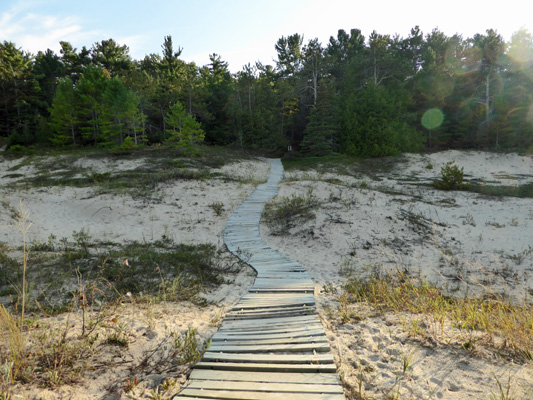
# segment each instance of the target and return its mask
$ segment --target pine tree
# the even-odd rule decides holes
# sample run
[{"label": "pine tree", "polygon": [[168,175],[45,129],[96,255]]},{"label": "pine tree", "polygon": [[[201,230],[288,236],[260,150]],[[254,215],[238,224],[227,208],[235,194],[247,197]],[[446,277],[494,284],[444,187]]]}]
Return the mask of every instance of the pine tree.
[{"label": "pine tree", "polygon": [[190,156],[195,155],[198,150],[197,148],[199,143],[203,142],[206,133],[201,128],[200,123],[191,115],[186,115],[185,109],[181,103],[177,102],[171,106],[166,118],[166,123],[169,128],[167,132],[170,136],[168,141],[175,142],[177,148],[184,149],[185,153]]},{"label": "pine tree", "polygon": [[70,142],[75,145],[78,141],[76,137],[77,131],[77,126],[80,122],[76,111],[77,99],[72,80],[67,75],[59,84],[54,97],[50,111],[50,126],[54,134],[50,139],[53,144],[64,146]]},{"label": "pine tree", "polygon": [[317,97],[317,104],[312,109],[308,118],[309,121],[304,132],[304,137],[300,145],[303,153],[310,156],[321,156],[328,155],[336,146],[338,130],[338,126],[335,109],[333,101],[333,87],[328,82],[324,81],[319,85]]}]

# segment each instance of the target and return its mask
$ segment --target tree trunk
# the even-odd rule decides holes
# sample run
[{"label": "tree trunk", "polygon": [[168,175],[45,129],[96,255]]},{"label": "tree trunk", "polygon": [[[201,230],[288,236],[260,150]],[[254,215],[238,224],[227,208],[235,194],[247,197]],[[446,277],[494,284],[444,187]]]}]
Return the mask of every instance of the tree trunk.
[{"label": "tree trunk", "polygon": [[138,144],[137,141],[136,124],[135,117],[133,114],[132,119],[132,121],[134,137],[134,142],[136,146]]},{"label": "tree trunk", "polygon": [[[73,142],[73,144],[76,144],[75,135],[74,125],[71,121],[70,125],[71,131]],[[71,114],[71,119],[72,121],[73,117]]]},{"label": "tree trunk", "polygon": [[[487,133],[487,140],[490,136],[490,69],[488,75],[487,73],[486,82],[486,94],[485,113],[485,121]],[[500,146],[499,145],[498,141],[498,134],[496,134],[496,147]]]}]

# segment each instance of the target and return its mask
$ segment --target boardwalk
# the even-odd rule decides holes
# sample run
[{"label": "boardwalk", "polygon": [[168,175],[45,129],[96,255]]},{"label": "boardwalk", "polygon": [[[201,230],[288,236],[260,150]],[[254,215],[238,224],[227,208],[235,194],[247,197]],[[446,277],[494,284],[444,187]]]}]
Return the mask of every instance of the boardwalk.
[{"label": "boardwalk", "polygon": [[228,249],[255,269],[258,275],[253,286],[234,308],[227,313],[219,330],[213,337],[211,345],[200,362],[195,366],[188,383],[177,397],[182,398],[212,399],[269,400],[281,399],[302,400],[345,400],[336,372],[334,361],[315,307],[313,292],[314,286],[310,276],[301,265],[266,245],[259,233],[259,222],[265,202],[276,195],[283,170],[280,160],[272,160],[268,183],[259,186],[253,194],[240,205],[228,220],[224,236]]}]

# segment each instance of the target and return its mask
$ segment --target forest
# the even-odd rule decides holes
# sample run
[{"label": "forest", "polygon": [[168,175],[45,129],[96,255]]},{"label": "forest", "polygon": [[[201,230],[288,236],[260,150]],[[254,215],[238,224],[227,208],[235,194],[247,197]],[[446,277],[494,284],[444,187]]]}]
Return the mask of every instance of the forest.
[{"label": "forest", "polygon": [[533,37],[526,29],[519,29],[508,43],[493,29],[466,39],[459,34],[448,36],[437,29],[425,34],[416,26],[407,37],[383,35],[374,31],[366,38],[359,29],[341,30],[324,45],[316,39],[306,40],[299,34],[283,36],[274,45],[278,56],[271,66],[252,61],[236,73],[231,73],[228,65],[219,54],[211,53],[209,65],[201,66],[180,59],[182,49],[175,45],[171,36],[164,36],[160,54],[153,53],[140,60],[131,59],[128,46],[109,39],[76,49],[69,42],[61,41],[60,55],[48,50],[30,54],[9,41],[0,42],[0,131],[8,150],[20,151],[33,146],[100,146],[108,149],[168,143],[191,150],[197,142],[254,149],[270,154],[283,154],[289,146],[301,155],[322,156],[335,152],[364,157],[376,157],[408,152],[454,148],[525,151],[533,145]]}]

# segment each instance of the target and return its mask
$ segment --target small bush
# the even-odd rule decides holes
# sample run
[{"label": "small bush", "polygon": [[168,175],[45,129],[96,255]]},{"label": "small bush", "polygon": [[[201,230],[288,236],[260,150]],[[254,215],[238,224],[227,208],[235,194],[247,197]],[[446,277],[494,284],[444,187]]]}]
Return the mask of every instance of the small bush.
[{"label": "small bush", "polygon": [[466,190],[470,188],[470,185],[463,183],[464,175],[464,167],[459,168],[454,161],[449,161],[445,166],[441,168],[441,180],[435,180],[434,185],[437,189],[444,190]]},{"label": "small bush", "polygon": [[214,202],[208,205],[214,212],[216,216],[221,216],[223,213],[225,209],[224,208],[224,204],[220,202]]},{"label": "small bush", "polygon": [[293,227],[298,223],[301,223],[315,218],[313,211],[318,205],[318,200],[312,193],[311,189],[306,196],[298,196],[294,195],[290,197],[286,197],[266,204],[263,216],[265,222],[274,235],[282,235],[288,233],[289,229]]},{"label": "small bush", "polygon": [[97,172],[91,172],[87,177],[92,183],[96,184],[103,183],[109,181],[111,177],[111,173],[109,172],[105,172],[101,173]]},{"label": "small bush", "polygon": [[129,136],[127,136],[121,145],[117,147],[115,147],[109,150],[110,153],[116,155],[127,155],[131,154],[134,150],[138,148],[133,139]]}]

